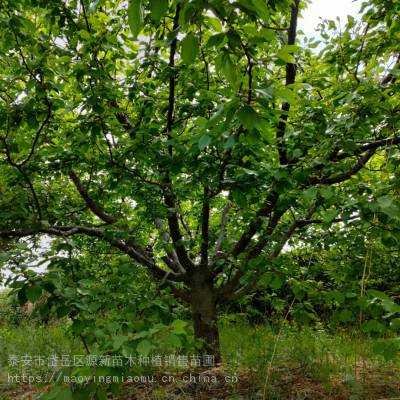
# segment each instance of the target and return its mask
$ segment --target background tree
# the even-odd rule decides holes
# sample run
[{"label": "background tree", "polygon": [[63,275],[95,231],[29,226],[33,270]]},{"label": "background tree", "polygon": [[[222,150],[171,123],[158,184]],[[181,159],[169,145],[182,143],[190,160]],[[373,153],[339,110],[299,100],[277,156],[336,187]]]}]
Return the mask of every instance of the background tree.
[{"label": "background tree", "polygon": [[[143,265],[159,284],[168,287],[179,300],[191,305],[195,336],[205,340],[207,350],[219,357],[217,306],[252,292],[268,266],[276,262],[287,242],[307,237],[304,233],[311,225],[347,224],[358,217],[365,208],[394,219],[400,219],[398,196],[398,137],[399,4],[389,1],[365,1],[360,24],[350,17],[344,27],[332,22],[322,25],[323,45],[308,39],[298,40],[297,21],[303,3],[298,0],[274,1],[240,0],[236,2],[216,0],[183,2],[178,0],[80,1],[5,0],[1,3],[0,22],[4,28],[0,34],[0,105],[1,131],[0,236],[7,239],[45,235],[65,238],[84,235],[95,241],[101,241],[129,256],[133,263]],[[390,177],[381,183],[372,182],[363,170],[378,158],[384,162]]]}]

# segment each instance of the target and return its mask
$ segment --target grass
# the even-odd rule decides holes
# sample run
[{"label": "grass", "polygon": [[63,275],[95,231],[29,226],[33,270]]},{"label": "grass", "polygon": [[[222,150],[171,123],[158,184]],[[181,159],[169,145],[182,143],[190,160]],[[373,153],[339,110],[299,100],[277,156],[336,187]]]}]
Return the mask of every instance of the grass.
[{"label": "grass", "polygon": [[[51,356],[55,355],[60,357],[64,354],[82,354],[81,346],[80,342],[71,338],[67,332],[66,326],[67,320],[43,324],[36,318],[21,311],[19,308],[12,305],[7,297],[7,291],[0,291],[0,400],[11,400],[23,398],[30,398],[27,393],[36,392],[30,386],[16,383],[9,383],[9,375],[13,375],[17,374],[20,376],[25,372],[29,371],[29,375],[36,376],[48,376],[53,373],[52,367],[47,365],[47,362],[42,362],[34,356],[38,355],[46,360]],[[31,365],[25,367],[21,364],[13,365],[12,360],[13,356],[18,356],[19,360],[26,355],[32,356],[32,361]]]},{"label": "grass", "polygon": [[[51,375],[53,372],[52,368],[48,366],[47,361],[42,362],[39,358],[35,358],[35,355],[39,355],[43,360],[47,360],[51,356],[56,355],[60,357],[64,354],[82,354],[79,343],[71,339],[66,332],[65,323],[55,323],[48,325],[40,325],[30,321],[24,321],[17,326],[0,324],[0,342],[1,346],[0,351],[0,399],[3,400],[1,392],[12,394],[8,397],[4,394],[4,399],[14,399],[14,395],[27,386],[16,383],[9,383],[9,375],[21,375],[25,372],[29,371],[29,375],[46,377]],[[32,356],[32,363],[25,367],[20,364],[16,365],[12,365],[12,358],[17,355],[20,361],[26,355]]]},{"label": "grass", "polygon": [[258,390],[259,398],[274,399],[375,399],[400,398],[400,386],[398,380],[400,369],[400,354],[394,354],[392,360],[387,361],[373,349],[377,340],[366,337],[357,332],[341,332],[329,333],[325,331],[308,328],[297,329],[286,323],[279,336],[268,326],[252,327],[245,323],[224,324],[221,333],[222,350],[227,368],[234,372],[247,371]]},{"label": "grass", "polygon": [[[364,336],[357,332],[341,332],[329,333],[325,331],[308,328],[299,329],[286,322],[279,334],[269,326],[263,325],[254,327],[243,321],[237,321],[223,318],[221,324],[221,344],[224,362],[223,367],[205,372],[219,377],[219,384],[210,384],[188,385],[181,382],[169,385],[132,385],[125,387],[118,400],[135,398],[152,399],[212,399],[297,399],[370,400],[400,398],[400,387],[398,381],[400,369],[400,356],[395,354],[390,362],[374,352],[375,340]],[[39,354],[44,356],[70,354],[83,354],[81,343],[72,339],[66,331],[66,323],[61,322],[44,325],[28,319],[23,321],[18,325],[0,322],[0,382],[6,382],[8,373],[21,373],[21,367],[10,367],[9,362],[9,355]],[[38,390],[31,386],[14,384],[0,386],[0,400],[38,398]],[[46,365],[30,368],[30,374],[48,374],[52,369]],[[237,383],[225,383],[224,376],[240,377]]]}]

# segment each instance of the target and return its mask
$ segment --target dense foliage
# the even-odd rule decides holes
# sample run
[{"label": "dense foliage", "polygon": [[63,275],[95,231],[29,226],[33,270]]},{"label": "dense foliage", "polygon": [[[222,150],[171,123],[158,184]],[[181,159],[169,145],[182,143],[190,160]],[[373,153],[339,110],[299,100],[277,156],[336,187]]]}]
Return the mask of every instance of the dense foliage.
[{"label": "dense foliage", "polygon": [[[75,319],[73,329],[92,343],[101,341],[105,349],[119,350],[129,340],[139,352],[148,353],[152,343],[148,339],[160,332],[175,346],[194,346],[181,338],[187,330],[175,301],[191,305],[195,337],[205,340],[207,351],[220,358],[216,308],[253,293],[260,283],[269,294],[287,285],[300,303],[294,305],[300,318],[311,318],[314,306],[301,301],[308,295],[323,296],[324,286],[312,261],[315,254],[322,252],[324,270],[337,285],[330,302],[343,306],[337,319],[343,322],[365,312],[362,304],[350,310],[352,283],[366,277],[363,265],[346,265],[347,271],[338,271],[345,250],[358,248],[363,259],[370,257],[374,231],[384,240],[376,246],[399,246],[399,232],[394,228],[400,219],[399,186],[399,45],[399,1],[365,1],[360,22],[349,16],[347,23],[323,22],[320,42],[301,36],[296,22],[305,4],[299,0],[272,1],[248,0],[181,0],[80,1],[5,0],[0,4],[0,119],[0,238],[12,264],[20,264],[16,255],[24,245],[45,244],[49,273],[42,278],[25,271],[24,280],[13,284],[21,302],[48,298],[41,306],[43,316],[50,311]],[[144,317],[129,324],[116,312],[112,325],[93,328],[94,312],[119,310],[122,306]],[[376,307],[373,317],[398,313],[398,306],[383,293],[361,290]],[[153,301],[148,275],[160,288],[167,288],[175,300]],[[311,283],[304,283],[304,264],[313,266]],[[365,330],[379,331],[384,324],[374,319]],[[145,326],[154,326],[144,335],[132,338],[126,332],[144,331]],[[332,251],[323,253],[318,238],[326,245],[331,240]],[[175,322],[166,319],[170,307],[174,308]],[[361,245],[350,246],[353,236]],[[383,265],[391,268],[391,258]]]}]

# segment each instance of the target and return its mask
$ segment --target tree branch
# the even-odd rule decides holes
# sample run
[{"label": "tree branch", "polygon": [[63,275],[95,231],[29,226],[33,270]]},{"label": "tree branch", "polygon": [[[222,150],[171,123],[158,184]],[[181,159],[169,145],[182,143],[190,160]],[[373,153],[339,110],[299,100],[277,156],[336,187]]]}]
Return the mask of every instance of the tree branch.
[{"label": "tree branch", "polygon": [[87,16],[86,9],[85,10],[84,0],[80,0],[80,2],[82,9],[83,14],[85,21],[86,27],[88,32],[91,32],[91,30]]},{"label": "tree branch", "polygon": [[212,263],[214,262],[215,258],[216,258],[220,255],[222,247],[222,243],[224,238],[225,232],[225,227],[228,221],[228,220],[227,216],[230,208],[230,204],[227,202],[222,212],[219,235],[215,246],[215,250],[214,255],[212,259]]},{"label": "tree branch", "polygon": [[204,190],[201,223],[202,228],[201,231],[201,266],[208,266],[208,261],[209,239],[209,228],[210,206],[209,191],[207,187],[205,187]]},{"label": "tree branch", "polygon": [[[186,271],[182,266],[177,255],[175,250],[174,249],[170,250],[166,250],[167,257],[163,258],[164,262],[173,270],[183,272],[181,273],[186,273]],[[170,242],[170,238],[168,233],[167,231],[163,229],[163,223],[161,219],[157,218],[156,217],[155,224],[156,226],[159,231],[161,239],[167,244]]]},{"label": "tree branch", "polygon": [[377,148],[372,148],[367,150],[363,156],[359,158],[358,162],[351,168],[347,171],[343,173],[331,176],[327,175],[320,177],[312,177],[307,181],[307,186],[311,186],[319,184],[327,184],[329,185],[343,182],[349,179],[362,169],[375,153]]},{"label": "tree branch", "polygon": [[[285,134],[288,117],[290,109],[290,104],[286,101],[282,106],[282,111],[279,122],[277,128],[277,140],[278,138],[277,146],[280,158],[281,165],[287,164],[287,157],[286,152],[284,148],[283,139]],[[293,0],[291,6],[291,14],[290,23],[288,31],[288,38],[287,45],[294,45],[296,41],[297,31],[297,24],[299,12],[299,6],[300,0]],[[292,63],[287,63],[286,68],[286,81],[285,85],[287,86],[294,83],[296,78],[296,65]]]},{"label": "tree branch", "polygon": [[[237,288],[240,283],[240,278],[234,277],[235,281],[230,284],[228,288],[224,288],[221,298],[221,302],[231,301],[239,299],[243,296],[249,293],[255,289],[260,278],[266,271],[260,270],[262,271],[256,271],[252,279],[250,279],[250,282],[237,289]],[[277,244],[275,248],[269,257],[271,259],[276,258],[280,253],[282,249],[287,242],[293,235],[296,229],[301,226],[299,223],[300,220],[295,219],[291,224],[286,232],[282,237],[281,241]],[[309,220],[315,212],[318,206],[315,203],[306,214],[303,220]],[[239,271],[237,275],[240,275],[240,271]]]},{"label": "tree branch", "polygon": [[97,216],[102,220],[108,224],[112,224],[116,222],[117,218],[113,216],[109,215],[99,206],[93,201],[89,195],[86,187],[82,183],[79,178],[72,169],[69,173],[69,175],[80,195],[85,202],[88,208]]},{"label": "tree branch", "polygon": [[164,197],[165,203],[168,209],[168,216],[167,218],[169,227],[170,235],[172,239],[176,252],[180,262],[184,269],[188,271],[194,267],[194,266],[188,255],[183,242],[183,236],[180,230],[179,225],[178,217],[177,213],[175,197],[171,191],[171,185],[168,174],[166,178],[166,183],[168,187],[164,189]]},{"label": "tree branch", "polygon": [[252,238],[261,226],[263,221],[263,218],[270,214],[273,209],[277,203],[279,196],[277,192],[272,191],[267,197],[264,206],[260,208],[256,214],[256,218],[251,222],[247,229],[242,235],[231,252],[232,256],[236,257],[244,251],[245,251]]},{"label": "tree branch", "polygon": [[28,185],[32,195],[35,205],[36,210],[38,214],[38,219],[39,221],[43,220],[43,217],[39,200],[32,182],[27,174],[24,170],[23,166],[13,161],[11,155],[9,148],[7,144],[6,138],[2,137],[1,140],[2,140],[5,147],[6,157],[9,164],[16,169],[17,169],[24,179]]},{"label": "tree branch", "polygon": [[[187,271],[193,268],[194,266],[188,255],[183,242],[183,237],[180,229],[176,202],[173,190],[172,183],[168,170],[164,171],[165,175],[164,184],[165,184],[164,193],[164,200],[168,210],[168,221],[170,233],[178,258],[183,267]],[[167,121],[166,129],[169,140],[171,137],[170,132],[172,132],[174,120],[175,98],[175,56],[177,48],[177,38],[175,37],[172,42],[170,51],[169,62],[170,73]],[[176,7],[176,12],[174,18],[173,30],[175,31],[179,26],[178,24],[181,4],[179,2]],[[172,145],[169,145],[168,150],[169,156],[172,157]]]},{"label": "tree branch", "polygon": [[113,238],[104,231],[98,228],[79,226],[56,226],[40,226],[33,228],[26,229],[0,230],[0,238],[19,238],[33,236],[40,234],[44,234],[62,237],[68,237],[81,234],[91,237],[97,238],[105,241],[114,247],[117,248],[142,265],[148,268],[152,275],[159,280],[163,280],[167,276],[172,280],[176,282],[182,282],[186,280],[186,276],[183,274],[178,274],[159,268],[151,257],[147,254],[145,250],[136,245],[132,240],[128,243],[122,240]]},{"label": "tree branch", "polygon": [[[246,257],[246,261],[256,258],[262,251],[268,242],[280,219],[284,214],[286,210],[281,210],[275,212],[271,218],[265,233],[253,247],[249,252]],[[219,295],[223,298],[227,296],[234,292],[240,283],[240,279],[245,275],[245,272],[238,270],[235,274],[224,286],[219,289]]]},{"label": "tree branch", "polygon": [[[397,77],[391,72],[383,78],[381,82],[381,85],[386,85],[390,83],[395,83],[397,79]],[[392,69],[399,68],[400,66],[400,53],[397,57],[394,68]]]},{"label": "tree branch", "polygon": [[[134,131],[134,127],[131,122],[130,122],[128,117],[124,112],[118,111],[115,114],[118,121],[122,126],[128,133],[132,133]],[[109,102],[110,106],[118,110],[120,108],[116,100],[113,100]]]},{"label": "tree branch", "polygon": [[374,141],[375,142],[366,143],[362,145],[353,152],[352,154],[348,153],[337,153],[332,157],[331,157],[330,161],[339,161],[354,156],[359,155],[363,153],[368,150],[372,150],[387,146],[393,146],[399,144],[400,144],[400,137],[394,137],[390,138],[387,138]]},{"label": "tree branch", "polygon": [[[176,37],[172,40],[169,59],[170,76],[169,81],[169,97],[168,104],[169,102],[167,117],[167,132],[171,132],[173,127],[174,120],[175,98],[175,56],[177,48],[177,39]],[[177,31],[175,30],[180,26],[178,25],[181,5],[178,2],[176,9],[175,17],[174,18],[173,31]]]},{"label": "tree branch", "polygon": [[42,122],[39,128],[36,132],[35,136],[30,152],[27,157],[26,159],[19,163],[19,166],[23,166],[30,161],[30,160],[34,154],[35,150],[41,134],[44,128],[50,120],[52,116],[52,106],[49,100],[46,97],[47,109],[47,113],[46,117]]}]

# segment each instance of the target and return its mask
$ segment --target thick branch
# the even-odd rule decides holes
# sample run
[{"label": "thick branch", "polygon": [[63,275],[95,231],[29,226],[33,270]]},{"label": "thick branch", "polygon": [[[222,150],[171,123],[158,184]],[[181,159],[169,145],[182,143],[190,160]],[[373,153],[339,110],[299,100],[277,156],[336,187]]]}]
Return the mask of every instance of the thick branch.
[{"label": "thick branch", "polygon": [[146,252],[131,241],[128,243],[122,240],[113,238],[101,229],[97,228],[81,226],[51,226],[47,227],[39,226],[32,228],[26,229],[0,230],[0,238],[16,238],[27,237],[42,234],[64,237],[69,237],[75,235],[82,234],[90,237],[94,237],[105,241],[114,247],[117,248],[142,265],[147,267],[153,276],[159,280],[165,280],[167,275],[171,281],[181,282],[186,279],[185,275],[166,271],[158,267],[150,256]]},{"label": "thick branch", "polygon": [[[282,107],[282,113],[277,128],[277,136],[278,142],[277,146],[280,157],[280,161],[281,165],[287,164],[287,158],[283,143],[283,139],[285,134],[288,117],[288,114],[290,110],[290,104],[287,102],[285,102]],[[287,45],[294,45],[296,41],[297,31],[297,23],[299,12],[299,6],[300,0],[293,0],[291,7],[291,12],[290,25],[288,31],[288,38]],[[292,63],[287,63],[286,68],[286,86],[295,83],[296,75],[296,65]]]},{"label": "thick branch", "polygon": [[331,159],[331,161],[339,161],[354,156],[359,155],[363,153],[368,150],[372,150],[377,149],[381,147],[392,146],[399,144],[400,144],[400,137],[394,137],[392,138],[388,138],[377,140],[373,142],[367,143],[362,145],[353,152],[352,154],[348,153],[339,153],[334,155]]},{"label": "thick branch", "polygon": [[236,257],[244,251],[245,251],[252,238],[262,225],[264,217],[268,216],[271,212],[275,206],[279,198],[279,194],[273,191],[268,195],[263,207],[259,209],[254,220],[250,224],[247,229],[236,244],[231,253],[233,257]]},{"label": "thick branch", "polygon": [[[164,195],[164,200],[168,210],[168,221],[170,233],[177,255],[182,266],[187,270],[192,269],[194,265],[189,258],[183,243],[183,237],[180,230],[179,221],[176,202],[173,190],[171,178],[168,171],[164,171],[165,175],[164,184],[165,184]],[[175,37],[172,42],[170,51],[169,62],[170,71],[167,122],[166,128],[169,138],[171,138],[170,132],[172,132],[174,120],[175,98],[175,56],[177,48],[177,38]],[[176,31],[179,26],[178,24],[181,4],[178,2],[174,19],[173,30]],[[170,145],[168,149],[170,157],[172,157],[172,145]]]},{"label": "thick branch", "polygon": [[[174,249],[170,250],[169,251],[167,247],[166,251],[167,257],[162,258],[164,261],[172,270],[177,271],[184,273],[186,272],[179,261],[179,259]],[[161,219],[157,218],[156,217],[155,224],[159,232],[161,238],[167,245],[170,241],[170,238],[168,233],[163,227],[163,223]]]},{"label": "thick branch", "polygon": [[[169,63],[170,72],[169,85],[169,103],[167,117],[167,132],[171,132],[173,125],[174,120],[175,98],[175,69],[174,71],[175,65],[175,56],[177,48],[177,38],[175,37],[172,41],[170,50]],[[179,2],[176,8],[176,13],[174,18],[173,31],[177,30],[179,26],[178,24],[180,11],[180,4]]]},{"label": "thick branch", "polygon": [[[379,147],[390,145],[394,145],[400,143],[400,138],[388,138],[365,144],[360,147],[364,153],[359,159],[357,163],[347,171],[336,175],[330,176],[314,177],[309,180],[308,185],[325,184],[331,185],[332,184],[343,182],[349,179],[362,169],[374,154]],[[315,211],[316,205],[309,210],[304,219],[294,220],[280,243],[276,247],[270,256],[274,258],[278,256],[286,242],[292,237],[296,229],[312,224],[322,222],[319,220],[314,220],[310,219]],[[256,245],[249,251],[247,259],[252,259],[258,256],[268,243],[268,236],[273,232],[269,232],[266,236],[260,238]],[[227,296],[231,299],[231,295],[239,283],[243,274],[239,271],[226,286],[221,290],[222,296]],[[250,291],[256,285],[256,278],[254,283],[248,284],[250,285],[234,294],[234,298],[239,298],[246,292]],[[242,242],[251,242],[248,235],[243,237]],[[251,227],[250,234],[258,230],[253,228],[257,224],[254,222]],[[281,215],[274,214],[277,218],[276,223],[278,222]],[[274,217],[270,220],[270,226],[273,221]],[[335,220],[331,222],[338,222],[341,220]]]},{"label": "thick branch", "polygon": [[115,223],[118,219],[116,217],[108,215],[101,207],[94,202],[89,195],[86,187],[82,183],[79,178],[74,171],[70,171],[69,175],[74,184],[82,198],[85,202],[88,208],[97,216],[106,223],[111,224]]},{"label": "thick branch", "polygon": [[204,194],[202,210],[202,225],[201,229],[202,231],[201,235],[202,239],[201,248],[201,266],[208,266],[208,260],[209,238],[209,227],[210,209],[210,205],[209,192],[207,188],[204,188]]},{"label": "thick branch", "polygon": [[253,259],[260,255],[262,251],[270,240],[270,238],[280,220],[285,213],[286,209],[283,210],[275,211],[269,223],[265,233],[263,233],[261,237],[257,242],[250,250],[247,255],[246,259],[249,260]]},{"label": "thick branch", "polygon": [[[271,218],[267,228],[265,232],[262,236],[249,252],[246,257],[246,261],[256,258],[261,252],[269,241],[271,236],[277,225],[279,221],[284,214],[286,210],[281,210],[275,212]],[[244,276],[245,272],[238,270],[235,274],[219,291],[219,295],[223,298],[230,295],[237,288],[240,283],[240,279]]]},{"label": "thick branch", "polygon": [[[261,270],[255,272],[254,276],[250,279],[249,283],[246,284],[239,288],[238,287],[240,283],[240,277],[244,274],[239,271],[237,274],[239,278],[236,276],[233,278],[234,282],[230,282],[223,290],[223,295],[221,298],[222,302],[226,301],[230,301],[238,299],[254,290],[260,278],[266,271]],[[272,259],[276,258],[280,253],[282,249],[287,242],[293,235],[297,228],[301,227],[300,221],[309,220],[315,212],[318,206],[315,203],[306,214],[304,220],[300,220],[296,219],[290,225],[288,229],[283,235],[281,241],[277,244],[275,248],[272,252],[269,258]]]},{"label": "thick branch", "polygon": [[230,206],[229,202],[227,202],[222,212],[219,234],[215,247],[215,252],[213,258],[213,262],[217,256],[221,253],[223,238],[224,240],[225,230],[226,225],[228,222],[228,217],[227,217],[230,207]]},{"label": "thick branch", "polygon": [[181,264],[185,270],[189,270],[193,268],[193,263],[189,258],[183,243],[183,236],[180,230],[175,198],[170,188],[172,183],[169,180],[169,175],[166,178],[166,183],[168,186],[164,191],[164,196],[166,207],[167,205],[169,231],[178,257]]},{"label": "thick branch", "polygon": [[376,147],[371,149],[367,150],[363,156],[359,158],[358,162],[346,172],[331,176],[332,175],[327,175],[319,177],[311,177],[308,181],[306,185],[311,186],[319,184],[327,184],[329,185],[343,182],[349,179],[361,170],[376,152]]}]

